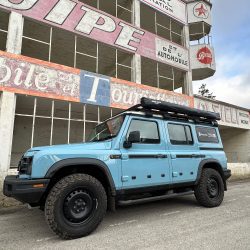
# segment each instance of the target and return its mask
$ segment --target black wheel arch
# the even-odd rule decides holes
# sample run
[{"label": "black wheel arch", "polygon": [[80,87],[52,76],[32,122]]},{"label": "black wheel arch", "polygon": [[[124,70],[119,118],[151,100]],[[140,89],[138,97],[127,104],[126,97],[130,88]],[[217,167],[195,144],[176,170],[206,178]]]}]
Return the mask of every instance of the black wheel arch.
[{"label": "black wheel arch", "polygon": [[205,168],[211,168],[217,171],[218,171],[222,178],[224,185],[225,191],[227,191],[227,187],[226,178],[225,178],[223,169],[219,161],[215,159],[211,158],[212,159],[205,159],[200,162],[198,169],[197,178],[195,184],[196,185],[197,185],[200,179],[202,171]]},{"label": "black wheel arch", "polygon": [[58,179],[67,175],[75,173],[83,173],[91,175],[99,180],[103,185],[106,190],[108,188],[111,195],[114,196],[116,195],[116,191],[115,184],[109,169],[107,165],[102,161],[97,159],[87,158],[71,158],[69,159],[60,160],[50,167],[45,176],[45,178],[46,178],[50,179],[53,183],[53,180]]}]

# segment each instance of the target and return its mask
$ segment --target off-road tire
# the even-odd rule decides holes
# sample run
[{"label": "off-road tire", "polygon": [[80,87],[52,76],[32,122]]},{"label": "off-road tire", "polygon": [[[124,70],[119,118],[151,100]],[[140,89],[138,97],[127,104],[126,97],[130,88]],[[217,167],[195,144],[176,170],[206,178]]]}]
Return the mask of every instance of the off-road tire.
[{"label": "off-road tire", "polygon": [[[100,182],[95,178],[91,176],[84,174],[73,174],[65,177],[55,184],[51,190],[46,200],[45,207],[45,218],[47,223],[52,230],[63,239],[72,239],[82,237],[88,235],[95,230],[102,220],[105,215],[107,208],[107,196],[104,188]],[[80,191],[73,191],[75,190],[81,190],[80,192],[85,192],[92,198],[93,195],[93,198],[91,210],[89,217],[84,221],[77,223],[70,221],[65,214],[65,202],[69,201],[65,199],[70,195]],[[86,191],[82,191],[83,190],[88,190]]]},{"label": "off-road tire", "polygon": [[[199,204],[205,207],[215,207],[219,206],[222,202],[224,197],[224,183],[221,176],[219,172],[213,169],[209,168],[205,168],[202,172],[198,185],[195,188],[194,193],[197,200]],[[212,184],[212,190],[210,190],[211,186],[211,182]]]}]

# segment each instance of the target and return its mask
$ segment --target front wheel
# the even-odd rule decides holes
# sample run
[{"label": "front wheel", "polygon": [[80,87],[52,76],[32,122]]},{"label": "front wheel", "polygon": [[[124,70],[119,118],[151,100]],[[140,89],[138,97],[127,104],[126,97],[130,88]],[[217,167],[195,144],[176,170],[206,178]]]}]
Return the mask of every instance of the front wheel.
[{"label": "front wheel", "polygon": [[45,218],[50,228],[63,239],[70,239],[82,237],[87,235],[94,231],[102,220],[106,212],[107,206],[107,195],[101,183],[93,177],[85,174],[72,174],[60,180],[51,190],[46,200],[45,207]]},{"label": "front wheel", "polygon": [[208,168],[204,168],[202,172],[200,180],[198,184],[195,188],[195,196],[199,204],[206,207],[215,207],[219,206],[222,202],[224,197],[224,184],[221,176],[216,170]]}]

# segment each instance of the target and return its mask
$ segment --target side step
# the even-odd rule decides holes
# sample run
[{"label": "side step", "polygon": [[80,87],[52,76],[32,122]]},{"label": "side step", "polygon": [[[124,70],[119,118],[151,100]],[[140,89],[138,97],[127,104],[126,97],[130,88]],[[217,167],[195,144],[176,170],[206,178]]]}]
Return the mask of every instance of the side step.
[{"label": "side step", "polygon": [[151,202],[155,201],[162,200],[179,196],[189,195],[194,194],[194,191],[188,191],[184,192],[178,193],[173,193],[159,196],[155,196],[151,197],[138,199],[132,200],[122,200],[118,201],[118,205],[123,206],[138,204],[142,204],[144,203]]}]

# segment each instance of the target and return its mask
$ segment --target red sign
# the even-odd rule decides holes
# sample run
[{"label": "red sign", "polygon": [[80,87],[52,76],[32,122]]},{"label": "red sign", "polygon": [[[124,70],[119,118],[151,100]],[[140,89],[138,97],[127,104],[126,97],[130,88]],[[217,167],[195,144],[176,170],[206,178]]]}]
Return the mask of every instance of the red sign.
[{"label": "red sign", "polygon": [[205,64],[211,64],[213,60],[213,55],[211,51],[208,47],[204,47],[200,49],[197,54],[197,59],[198,59],[200,63]]},{"label": "red sign", "polygon": [[197,17],[202,18],[206,18],[204,19],[208,18],[209,14],[209,11],[206,5],[202,3],[199,3],[195,5],[194,10],[194,15]]}]

